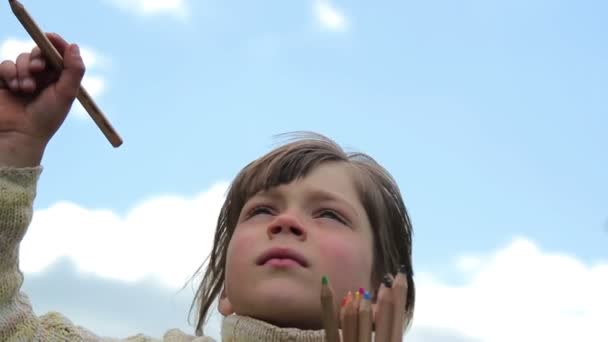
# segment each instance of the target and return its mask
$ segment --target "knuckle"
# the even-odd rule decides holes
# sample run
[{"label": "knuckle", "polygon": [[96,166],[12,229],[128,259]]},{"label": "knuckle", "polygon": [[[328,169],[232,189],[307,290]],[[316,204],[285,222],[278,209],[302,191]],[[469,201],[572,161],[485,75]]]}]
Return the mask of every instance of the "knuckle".
[{"label": "knuckle", "polygon": [[16,72],[16,68],[15,63],[9,60],[6,60],[1,63],[0,64],[0,76],[5,77],[13,77]]}]

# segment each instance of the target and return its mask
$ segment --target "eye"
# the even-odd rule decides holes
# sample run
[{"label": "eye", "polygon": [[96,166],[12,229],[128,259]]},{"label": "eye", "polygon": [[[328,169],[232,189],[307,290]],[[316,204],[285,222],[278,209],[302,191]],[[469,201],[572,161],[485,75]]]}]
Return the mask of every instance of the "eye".
[{"label": "eye", "polygon": [[349,225],[346,219],[341,215],[334,210],[330,209],[324,209],[320,211],[318,216],[320,217],[327,218],[337,221],[345,225]]},{"label": "eye", "polygon": [[254,216],[261,215],[272,215],[274,211],[271,207],[262,205],[253,208],[249,211],[247,217],[250,218]]}]

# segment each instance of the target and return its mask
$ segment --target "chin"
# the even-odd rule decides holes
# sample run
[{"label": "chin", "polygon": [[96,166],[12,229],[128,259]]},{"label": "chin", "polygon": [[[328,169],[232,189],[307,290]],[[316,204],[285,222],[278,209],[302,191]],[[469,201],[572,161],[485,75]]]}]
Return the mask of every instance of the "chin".
[{"label": "chin", "polygon": [[276,279],[255,289],[255,293],[251,293],[252,297],[257,299],[248,305],[250,310],[244,310],[250,316],[280,327],[287,328],[312,329],[322,329],[320,305],[320,296],[312,296],[311,291],[315,291],[310,286],[300,285],[295,285],[283,279]]},{"label": "chin", "polygon": [[275,307],[291,308],[292,307],[301,307],[303,304],[310,303],[310,288],[289,281],[273,280],[256,289],[254,296],[261,305],[269,305]]}]

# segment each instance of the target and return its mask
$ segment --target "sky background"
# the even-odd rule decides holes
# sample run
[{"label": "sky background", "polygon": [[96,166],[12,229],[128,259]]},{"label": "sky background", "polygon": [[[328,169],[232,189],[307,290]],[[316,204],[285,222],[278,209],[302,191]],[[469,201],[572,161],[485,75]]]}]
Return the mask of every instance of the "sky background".
[{"label": "sky background", "polygon": [[[538,1],[534,0],[392,1],[378,2],[323,0],[279,1],[158,0],[22,1],[43,30],[57,32],[80,45],[88,68],[84,83],[124,140],[124,145],[114,150],[78,104],[46,150],[32,224],[22,244],[20,260],[26,279],[24,285],[38,315],[53,309],[101,335],[122,337],[141,332],[158,337],[173,326],[192,333],[187,317],[194,284],[181,289],[210,250],[215,220],[228,183],[244,165],[280,143],[275,134],[306,129],[325,134],[347,148],[370,153],[391,172],[399,183],[414,226],[414,263],[418,293],[415,320],[406,341],[607,341],[608,273],[608,50],[607,1]],[[0,13],[0,59],[12,58],[34,46],[6,3]],[[206,333],[218,337],[220,317],[213,315]]]}]

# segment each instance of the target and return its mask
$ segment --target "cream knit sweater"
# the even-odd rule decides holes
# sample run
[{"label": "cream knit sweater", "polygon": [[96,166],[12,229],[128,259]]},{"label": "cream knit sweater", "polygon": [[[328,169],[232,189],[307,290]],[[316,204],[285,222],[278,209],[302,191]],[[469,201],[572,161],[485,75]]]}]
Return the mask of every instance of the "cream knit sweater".
[{"label": "cream knit sweater", "polygon": [[[76,325],[60,314],[53,312],[40,316],[36,316],[26,294],[20,291],[23,275],[19,268],[19,246],[32,218],[37,181],[41,172],[41,167],[16,169],[0,168],[0,341],[104,341],[108,342],[117,341],[139,342],[150,341],[180,342],[184,341],[197,342],[215,341],[209,337],[198,337],[187,334],[177,329],[168,330],[161,339],[149,337],[141,334],[123,339],[100,337],[85,328]],[[280,328],[252,318],[233,315],[224,318],[222,324],[222,342],[246,342],[250,341],[269,342],[287,341],[296,342],[320,342],[324,340],[324,334],[322,330],[308,331],[304,330]]]}]

